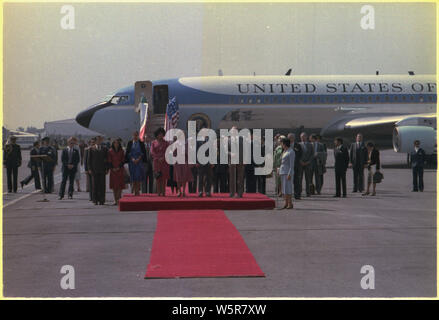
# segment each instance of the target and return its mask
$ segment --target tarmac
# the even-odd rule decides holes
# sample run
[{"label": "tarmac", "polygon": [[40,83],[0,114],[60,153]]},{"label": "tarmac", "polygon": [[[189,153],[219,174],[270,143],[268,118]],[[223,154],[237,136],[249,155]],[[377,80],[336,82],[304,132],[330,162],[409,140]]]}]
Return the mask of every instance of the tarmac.
[{"label": "tarmac", "polygon": [[[319,297],[436,297],[437,272],[436,205],[436,170],[428,169],[424,173],[425,192],[411,192],[411,170],[404,167],[406,155],[382,151],[384,181],[378,185],[376,197],[352,193],[352,171],[348,169],[348,198],[334,198],[334,171],[328,167],[322,194],[294,202],[294,210],[225,211],[227,216],[240,232],[266,277],[262,278],[240,278],[144,279],[156,225],[157,212],[119,212],[116,206],[109,205],[113,202],[111,190],[107,191],[107,205],[96,206],[89,202],[87,192],[75,192],[73,200],[57,200],[58,183],[53,194],[48,195],[49,202],[40,202],[42,195],[34,192],[32,184],[15,194],[3,194],[3,273],[4,297]],[[75,289],[62,289],[60,283],[63,276],[60,269],[65,265],[73,265]],[[374,271],[374,289],[362,289],[361,282],[363,276],[361,270],[364,265],[372,266]],[[274,197],[273,181],[268,179],[267,195]],[[24,167],[20,169],[20,177],[27,176],[29,169]],[[3,170],[3,188],[5,192],[6,175]],[[332,165],[332,155],[328,154],[328,166]],[[59,182],[60,176],[57,168],[55,181]],[[85,179],[82,175],[82,187],[85,191]],[[282,200],[276,198],[278,207],[282,205]]]}]

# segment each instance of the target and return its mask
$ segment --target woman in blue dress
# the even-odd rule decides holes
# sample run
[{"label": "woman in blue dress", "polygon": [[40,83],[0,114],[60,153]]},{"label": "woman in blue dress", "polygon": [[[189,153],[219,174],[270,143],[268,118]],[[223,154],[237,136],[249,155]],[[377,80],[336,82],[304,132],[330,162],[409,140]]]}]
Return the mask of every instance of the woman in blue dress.
[{"label": "woman in blue dress", "polygon": [[128,162],[130,175],[130,180],[132,184],[132,190],[135,196],[140,195],[140,190],[141,184],[145,178],[144,166],[143,162],[146,157],[146,151],[144,143],[139,140],[139,136],[137,131],[133,133],[133,140],[128,143],[126,153],[126,162]]}]

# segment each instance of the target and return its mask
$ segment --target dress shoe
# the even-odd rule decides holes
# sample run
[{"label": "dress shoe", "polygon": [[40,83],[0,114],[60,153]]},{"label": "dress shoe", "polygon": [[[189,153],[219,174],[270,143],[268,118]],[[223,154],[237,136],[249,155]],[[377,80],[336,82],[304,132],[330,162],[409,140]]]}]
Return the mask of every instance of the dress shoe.
[{"label": "dress shoe", "polygon": [[206,197],[211,197],[211,194],[210,193],[206,193]]},{"label": "dress shoe", "polygon": [[58,200],[63,200],[63,196],[59,196]]},{"label": "dress shoe", "polygon": [[336,197],[340,198],[340,195],[335,195],[332,197],[336,198]]},{"label": "dress shoe", "polygon": [[20,183],[22,190],[24,185],[24,182],[21,181]]},{"label": "dress shoe", "polygon": [[203,193],[199,193],[199,196],[200,198],[203,197]]},{"label": "dress shoe", "polygon": [[341,197],[346,198],[347,196],[345,194]]}]

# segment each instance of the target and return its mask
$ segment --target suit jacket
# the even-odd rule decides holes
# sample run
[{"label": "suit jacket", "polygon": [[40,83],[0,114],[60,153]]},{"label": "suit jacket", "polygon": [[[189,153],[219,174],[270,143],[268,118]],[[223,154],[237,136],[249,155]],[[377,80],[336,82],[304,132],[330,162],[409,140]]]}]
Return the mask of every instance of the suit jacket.
[{"label": "suit jacket", "polygon": [[300,161],[307,162],[311,162],[313,159],[314,154],[314,150],[313,145],[309,142],[301,142],[300,144],[302,148],[302,153]]},{"label": "suit jacket", "polygon": [[300,160],[302,156],[302,147],[299,143],[295,142],[294,143],[293,149],[295,153],[295,161],[294,165],[296,169],[298,168],[300,164]]},{"label": "suit jacket", "polygon": [[56,165],[57,161],[57,153],[55,148],[51,146],[42,146],[39,151],[40,155],[47,155],[49,158],[45,160],[43,160],[43,165],[44,169],[48,170]]},{"label": "suit jacket", "polygon": [[410,154],[411,166],[412,168],[419,167],[417,168],[422,168],[424,167],[425,159],[425,151],[421,148],[419,148],[417,152],[414,149]]},{"label": "suit jacket", "polygon": [[144,159],[145,165],[145,169],[146,173],[152,172],[153,170],[153,161],[150,149],[151,147],[151,142],[150,142],[148,147],[145,142],[144,146],[145,144],[145,161]]},{"label": "suit jacket", "polygon": [[281,165],[279,171],[279,175],[290,175],[292,179],[294,176],[294,172],[295,154],[294,149],[290,148],[282,154]]},{"label": "suit jacket", "polygon": [[357,148],[357,143],[355,142],[350,145],[349,156],[350,154],[350,161],[354,167],[359,167],[363,168],[366,163],[367,163],[368,157],[368,152],[364,142],[360,142],[359,146]]},{"label": "suit jacket", "polygon": [[[33,166],[36,170],[36,168],[41,166],[41,161],[36,159],[30,158],[28,166],[32,169]],[[31,157],[32,156],[41,154],[40,153],[38,148],[33,147],[30,152]]]},{"label": "suit jacket", "polygon": [[106,147],[100,146],[100,149],[94,148],[89,149],[88,152],[88,157],[87,162],[88,170],[92,170],[92,174],[97,173],[106,173],[108,166],[107,160],[108,156],[108,151]]},{"label": "suit jacket", "polygon": [[89,168],[88,167],[88,154],[90,147],[86,147],[84,150],[83,163],[85,172],[88,172]]},{"label": "suit jacket", "polygon": [[64,170],[68,169],[68,165],[73,165],[73,170],[76,171],[78,166],[78,164],[80,161],[80,156],[79,152],[76,148],[72,148],[72,155],[70,159],[69,158],[69,148],[64,148],[61,155],[61,159],[62,165]]},{"label": "suit jacket", "polygon": [[[240,136],[238,136],[237,141],[239,154],[238,157],[238,164],[244,164],[244,137]],[[232,145],[232,140],[230,137],[228,146],[229,156],[229,164],[231,164],[231,156],[233,155]]]},{"label": "suit jacket", "polygon": [[376,165],[376,170],[380,170],[380,155],[378,150],[374,148],[375,149],[372,149],[371,155],[368,162],[368,168],[369,170],[372,165]]},{"label": "suit jacket", "polygon": [[[130,154],[133,144],[133,140],[132,140],[128,142],[125,154],[125,163],[129,163],[130,159]],[[142,153],[142,157],[141,162],[145,162],[146,160],[146,151],[145,144],[139,140],[137,141],[140,145],[141,153]]]},{"label": "suit jacket", "polygon": [[[314,142],[313,146],[314,152],[313,160],[316,161],[317,164],[321,166],[325,164],[326,162],[327,157],[327,153],[323,144],[319,142]],[[317,148],[316,146],[317,144]]]},{"label": "suit jacket", "polygon": [[334,164],[335,171],[340,172],[346,172],[347,169],[349,165],[349,154],[346,147],[342,144],[341,146],[334,149],[334,153],[335,165]]},{"label": "suit jacket", "polygon": [[22,159],[20,146],[17,144],[7,144],[4,148],[3,160],[3,164],[9,167],[17,167],[21,166]]}]

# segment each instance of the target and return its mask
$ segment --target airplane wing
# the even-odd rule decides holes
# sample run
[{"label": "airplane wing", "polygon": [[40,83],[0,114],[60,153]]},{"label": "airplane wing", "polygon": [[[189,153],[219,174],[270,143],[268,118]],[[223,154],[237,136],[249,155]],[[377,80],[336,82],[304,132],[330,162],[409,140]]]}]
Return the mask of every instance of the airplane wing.
[{"label": "airplane wing", "polygon": [[432,113],[426,113],[424,114],[398,115],[382,116],[384,115],[374,116],[368,116],[357,118],[350,120],[345,123],[345,129],[359,129],[367,127],[376,127],[385,126],[392,125],[390,126],[417,125],[426,125],[430,126],[436,123],[436,114]]},{"label": "airplane wing", "polygon": [[332,138],[337,136],[354,137],[359,131],[369,140],[375,141],[379,146],[386,148],[393,148],[397,152],[405,152],[412,149],[413,141],[418,139],[425,148],[432,152],[435,148],[436,140],[436,113],[404,114],[378,114],[359,113],[355,114],[350,114],[335,120],[330,123],[321,131],[321,135],[326,138]]}]

